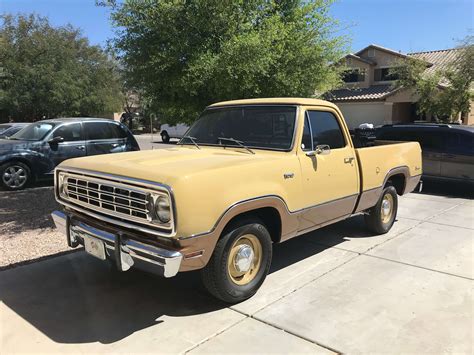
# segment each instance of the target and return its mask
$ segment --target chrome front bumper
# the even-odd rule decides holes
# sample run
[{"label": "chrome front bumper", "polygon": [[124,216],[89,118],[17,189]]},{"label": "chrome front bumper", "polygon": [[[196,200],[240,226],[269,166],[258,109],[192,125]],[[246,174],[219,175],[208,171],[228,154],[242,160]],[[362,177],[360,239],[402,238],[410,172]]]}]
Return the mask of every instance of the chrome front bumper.
[{"label": "chrome front bumper", "polygon": [[106,257],[115,261],[119,270],[126,271],[133,266],[168,278],[176,275],[180,267],[183,256],[180,252],[165,249],[155,246],[149,245],[127,238],[125,234],[120,233],[114,234],[96,228],[79,221],[71,221],[70,216],[63,212],[59,211],[53,211],[52,217],[57,229],[66,236],[68,244],[72,249],[80,245],[84,245],[84,238],[95,238],[101,240],[105,244]]}]

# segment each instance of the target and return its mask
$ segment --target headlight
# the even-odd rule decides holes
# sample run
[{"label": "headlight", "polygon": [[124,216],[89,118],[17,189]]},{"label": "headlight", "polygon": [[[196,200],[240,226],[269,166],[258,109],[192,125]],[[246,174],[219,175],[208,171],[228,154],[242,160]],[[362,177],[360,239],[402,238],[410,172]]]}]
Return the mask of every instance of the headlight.
[{"label": "headlight", "polygon": [[164,196],[159,196],[155,203],[155,214],[158,219],[163,223],[167,223],[169,222],[171,218],[170,203],[169,198]]}]

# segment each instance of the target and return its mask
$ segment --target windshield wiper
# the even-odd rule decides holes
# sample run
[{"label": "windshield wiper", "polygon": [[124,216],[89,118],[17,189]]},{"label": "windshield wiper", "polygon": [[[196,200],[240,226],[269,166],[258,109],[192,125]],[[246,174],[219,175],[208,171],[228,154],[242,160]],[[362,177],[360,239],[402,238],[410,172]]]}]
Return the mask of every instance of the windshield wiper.
[{"label": "windshield wiper", "polygon": [[[191,136],[184,136],[183,135],[182,140],[185,139],[189,139],[199,150],[200,148],[196,141],[196,138]],[[180,140],[179,144],[182,144]]]},{"label": "windshield wiper", "polygon": [[237,144],[248,151],[252,154],[255,154],[250,148],[243,144],[243,142],[235,139],[234,138],[218,137],[218,140],[219,142],[223,140],[233,142]]}]

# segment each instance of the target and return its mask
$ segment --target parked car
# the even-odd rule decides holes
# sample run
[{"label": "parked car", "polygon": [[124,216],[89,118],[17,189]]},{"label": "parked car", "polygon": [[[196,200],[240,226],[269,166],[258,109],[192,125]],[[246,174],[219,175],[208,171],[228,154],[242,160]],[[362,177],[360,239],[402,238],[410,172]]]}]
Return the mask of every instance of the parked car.
[{"label": "parked car", "polygon": [[122,124],[107,119],[85,118],[64,118],[39,121],[29,125],[7,139],[0,139],[0,183],[3,188],[10,190],[18,190],[23,188],[29,183],[35,180],[53,177],[54,168],[63,161],[70,158],[102,154],[139,150],[139,146],[130,131]]},{"label": "parked car", "polygon": [[190,127],[185,124],[175,124],[177,125],[162,124],[160,130],[160,134],[163,142],[165,143],[169,143],[171,138],[175,138],[179,139],[183,137]]},{"label": "parked car", "polygon": [[11,136],[30,124],[31,123],[7,123],[5,124],[0,124],[0,139],[7,138]]},{"label": "parked car", "polygon": [[406,141],[415,141],[419,142],[422,148],[423,166],[423,179],[442,179],[460,181],[474,183],[474,127],[469,126],[442,124],[406,124],[404,125],[387,125],[378,129],[376,135],[378,139],[383,140]]},{"label": "parked car", "polygon": [[53,212],[54,223],[65,235],[70,247],[85,245],[85,251],[102,260],[112,259],[121,272],[135,266],[170,278],[180,272],[200,269],[205,287],[214,296],[228,303],[239,302],[253,295],[263,282],[269,270],[272,257],[272,245],[357,214],[364,214],[368,228],[375,233],[387,233],[393,225],[397,212],[397,197],[413,190],[421,178],[421,151],[418,143],[383,144],[372,147],[355,149],[340,110],[332,103],[316,99],[279,98],[242,100],[219,103],[209,106],[176,147],[146,152],[112,155],[106,160],[95,157],[67,160],[56,168],[55,198],[66,210]]}]

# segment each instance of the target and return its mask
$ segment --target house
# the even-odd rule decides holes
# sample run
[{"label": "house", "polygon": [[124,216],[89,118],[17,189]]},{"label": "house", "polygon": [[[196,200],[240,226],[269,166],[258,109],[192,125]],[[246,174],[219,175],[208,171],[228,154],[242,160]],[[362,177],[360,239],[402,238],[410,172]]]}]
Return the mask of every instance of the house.
[{"label": "house", "polygon": [[[356,53],[347,55],[344,59],[350,70],[345,73],[344,77],[345,87],[326,94],[326,98],[338,105],[348,122],[350,128],[354,128],[363,123],[371,123],[375,125],[412,122],[416,120],[430,120],[430,117],[418,117],[416,103],[418,99],[409,89],[396,88],[394,84],[397,78],[390,71],[399,61],[410,57],[420,59],[427,63],[426,75],[444,68],[455,60],[460,50],[454,49],[403,54],[377,45],[370,45]],[[474,124],[474,104],[471,102],[471,110],[460,117],[464,124]]]}]

